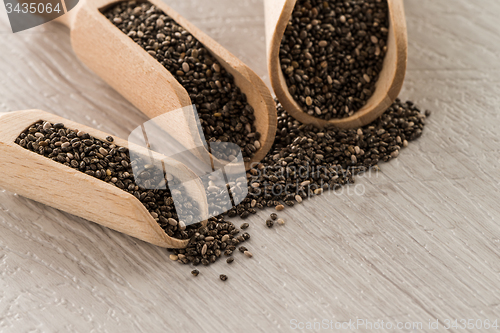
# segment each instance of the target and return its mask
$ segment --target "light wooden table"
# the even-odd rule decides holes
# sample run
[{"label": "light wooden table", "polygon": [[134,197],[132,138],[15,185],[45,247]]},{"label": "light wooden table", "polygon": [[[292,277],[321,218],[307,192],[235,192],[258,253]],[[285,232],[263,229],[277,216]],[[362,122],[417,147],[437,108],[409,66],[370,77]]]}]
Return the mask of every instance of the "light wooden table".
[{"label": "light wooden table", "polygon": [[[500,85],[500,2],[496,0],[406,0],[409,40],[409,59],[407,76],[402,95],[433,111],[422,137],[402,152],[397,160],[381,165],[381,173],[359,178],[356,187],[345,188],[342,194],[323,195],[281,214],[288,224],[268,230],[263,223],[270,210],[248,218],[252,237],[248,245],[255,257],[249,260],[238,253],[232,266],[222,261],[202,270],[196,279],[189,274],[192,268],[169,261],[167,251],[4,191],[0,191],[0,332],[253,332],[300,331],[294,324],[326,320],[336,322],[367,320],[373,323],[423,323],[423,331],[429,331],[428,322],[439,320],[441,332],[446,319],[500,320],[500,169],[499,165]],[[78,61],[71,50],[66,30],[54,23],[12,35],[4,8],[0,9],[0,111],[39,108],[126,138],[130,131],[146,118]],[[260,0],[168,0],[169,4],[211,35],[266,79],[263,7]],[[222,272],[230,278],[224,283],[217,278]],[[452,328],[451,332],[484,331]],[[361,327],[355,331],[376,331]]]}]

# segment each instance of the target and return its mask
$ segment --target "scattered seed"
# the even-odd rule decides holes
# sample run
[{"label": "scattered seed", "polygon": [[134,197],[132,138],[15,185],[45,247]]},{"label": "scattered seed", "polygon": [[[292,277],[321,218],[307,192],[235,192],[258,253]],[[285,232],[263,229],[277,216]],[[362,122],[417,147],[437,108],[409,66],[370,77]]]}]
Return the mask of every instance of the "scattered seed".
[{"label": "scattered seed", "polygon": [[285,207],[281,204],[278,205],[274,208],[278,211],[282,211],[284,208]]},{"label": "scattered seed", "polygon": [[176,261],[178,260],[178,256],[174,254],[172,254],[169,256],[171,260]]},{"label": "scattered seed", "polygon": [[195,269],[196,270],[192,270],[191,273],[192,275],[197,276],[199,275],[199,271]]},{"label": "scattered seed", "polygon": [[[261,184],[259,188],[249,188],[249,195],[237,208],[239,216],[244,211],[248,211],[248,206],[252,200],[256,200],[256,208],[283,206],[302,202],[304,198],[319,195],[326,190],[334,190],[344,185],[353,183],[356,174],[375,167],[379,161],[387,161],[391,158],[391,153],[395,150],[400,150],[395,146],[404,147],[408,146],[408,140],[414,140],[420,136],[424,125],[420,112],[411,102],[403,103],[398,99],[381,117],[369,125],[352,130],[346,130],[329,127],[320,130],[311,125],[303,125],[287,114],[280,104],[278,104],[278,125],[275,142],[268,155],[254,168],[249,170],[249,184],[257,182]],[[320,167],[330,171],[324,172],[316,179],[311,178],[305,179],[297,173],[290,172],[305,167],[310,167],[314,161],[315,172]],[[271,198],[266,197],[265,190],[269,193],[278,193]],[[413,127],[406,126],[410,119],[415,123]],[[258,179],[265,172],[265,183]],[[308,161],[304,157],[298,158],[298,154],[312,158]],[[286,185],[286,191],[282,190]],[[399,135],[401,143],[398,142]],[[282,180],[283,175],[287,176]]]},{"label": "scattered seed", "polygon": [[272,220],[276,220],[278,217],[279,216],[275,213],[271,213],[270,216]]},{"label": "scattered seed", "polygon": [[275,223],[271,220],[266,220],[266,224],[268,228],[272,228],[274,224]]},{"label": "scattered seed", "polygon": [[232,257],[229,258],[225,261],[229,264],[231,264],[234,260],[234,258]]},{"label": "scattered seed", "polygon": [[183,231],[186,230],[186,226],[185,222],[181,221],[179,221],[178,226],[179,226],[179,230]]},{"label": "scattered seed", "polygon": [[220,276],[220,280],[225,281],[229,278],[225,275],[223,274],[222,274]]},{"label": "scattered seed", "polygon": [[240,227],[240,229],[247,229],[249,226],[249,224],[247,223],[243,223]]},{"label": "scattered seed", "polygon": [[253,255],[252,253],[248,251],[244,251],[244,254],[248,257],[250,258],[254,256]]},{"label": "scattered seed", "polygon": [[280,219],[277,219],[277,223],[280,225],[284,225],[285,223],[285,222],[282,218],[278,218]]}]

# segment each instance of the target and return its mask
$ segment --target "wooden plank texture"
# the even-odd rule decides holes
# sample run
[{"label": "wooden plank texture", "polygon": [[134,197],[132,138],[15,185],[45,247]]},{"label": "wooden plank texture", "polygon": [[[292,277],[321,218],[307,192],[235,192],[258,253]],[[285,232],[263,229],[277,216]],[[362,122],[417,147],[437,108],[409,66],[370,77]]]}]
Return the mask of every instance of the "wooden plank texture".
[{"label": "wooden plank texture", "polygon": [[[0,189],[0,332],[292,332],[291,319],[300,322],[328,320],[341,321],[364,319],[374,322],[423,322],[451,319],[499,319],[500,315],[500,169],[499,162],[500,86],[500,2],[493,0],[405,0],[409,43],[408,71],[401,96],[433,111],[422,137],[402,151],[398,159],[381,165],[382,171],[358,178],[356,184],[340,192],[327,194],[280,213],[287,225],[269,230],[263,222],[271,210],[262,211],[248,219],[252,237],[247,246],[255,256],[249,260],[238,253],[232,266],[223,262],[200,268],[201,274],[194,279],[189,267],[169,261],[167,251]],[[1,9],[0,22],[0,112],[24,109],[41,109],[124,138],[146,118],[76,59],[64,27],[52,23],[12,35],[5,11]],[[267,84],[264,17],[262,0],[165,0],[168,4],[248,64]],[[486,331],[474,329],[451,329],[451,332]],[[230,277],[224,284],[217,275],[226,274]]]}]

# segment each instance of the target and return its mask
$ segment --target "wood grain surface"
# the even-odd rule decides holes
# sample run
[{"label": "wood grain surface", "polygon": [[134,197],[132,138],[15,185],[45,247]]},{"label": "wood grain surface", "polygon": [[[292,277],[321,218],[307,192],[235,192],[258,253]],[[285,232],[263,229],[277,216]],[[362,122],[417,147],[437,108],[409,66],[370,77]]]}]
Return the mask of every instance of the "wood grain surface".
[{"label": "wood grain surface", "polygon": [[[429,320],[441,322],[439,331],[462,332],[493,331],[482,329],[444,329],[442,325],[446,319],[500,319],[500,168],[499,164],[500,84],[500,2],[493,0],[405,0],[409,43],[408,71],[401,96],[433,111],[422,137],[402,151],[398,159],[381,165],[382,171],[358,178],[356,184],[339,192],[327,194],[280,213],[287,225],[267,229],[264,222],[271,210],[262,211],[248,219],[252,238],[246,245],[254,255],[250,260],[237,252],[232,266],[222,261],[209,267],[201,267],[199,277],[192,277],[189,267],[170,261],[168,251],[5,191],[0,191],[0,332],[296,332],[291,323],[322,321],[345,322],[362,319],[374,322],[422,322],[422,330],[381,329],[376,332],[426,332]],[[124,138],[137,126],[147,118],[78,61],[72,51],[66,31],[53,23],[12,35],[4,8],[0,9],[0,112],[38,108]],[[263,2],[259,0],[167,0],[170,5],[237,56],[267,82]],[[343,331],[370,332],[376,330],[361,328]],[[230,278],[224,283],[217,278],[224,273]]]}]

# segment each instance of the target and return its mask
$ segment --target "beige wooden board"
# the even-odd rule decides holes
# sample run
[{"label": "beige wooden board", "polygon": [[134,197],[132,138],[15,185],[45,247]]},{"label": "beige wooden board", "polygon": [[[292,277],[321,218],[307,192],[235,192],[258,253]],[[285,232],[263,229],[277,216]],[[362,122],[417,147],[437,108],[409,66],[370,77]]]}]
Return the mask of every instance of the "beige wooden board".
[{"label": "beige wooden board", "polygon": [[[362,320],[389,322],[423,322],[451,319],[500,319],[500,168],[499,164],[500,84],[500,2],[493,0],[406,0],[409,47],[408,71],[401,96],[434,111],[421,138],[402,151],[399,158],[381,166],[383,172],[358,179],[357,187],[345,188],[343,193],[324,195],[280,214],[288,224],[268,230],[263,223],[270,210],[248,218],[252,237],[247,246],[255,254],[251,260],[237,253],[231,266],[222,261],[207,268],[202,266],[196,279],[189,274],[191,268],[170,261],[165,250],[7,192],[0,192],[0,332],[294,332],[289,322]],[[65,30],[54,23],[12,35],[5,11],[0,9],[0,111],[38,108],[124,138],[146,118],[75,59]],[[255,70],[267,83],[263,4],[257,0],[171,0],[167,2]],[[230,277],[225,283],[217,279],[222,272]],[[365,190],[363,195],[353,194],[354,190]],[[485,330],[451,330],[456,332]]]}]

